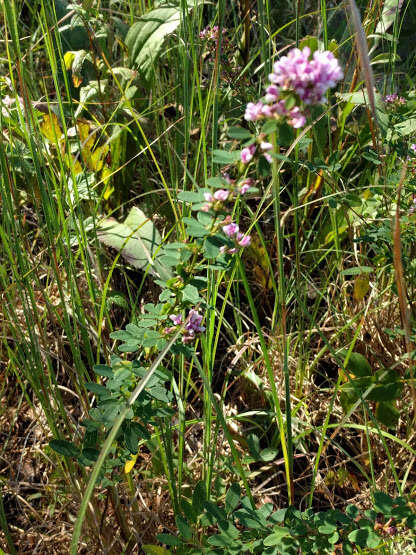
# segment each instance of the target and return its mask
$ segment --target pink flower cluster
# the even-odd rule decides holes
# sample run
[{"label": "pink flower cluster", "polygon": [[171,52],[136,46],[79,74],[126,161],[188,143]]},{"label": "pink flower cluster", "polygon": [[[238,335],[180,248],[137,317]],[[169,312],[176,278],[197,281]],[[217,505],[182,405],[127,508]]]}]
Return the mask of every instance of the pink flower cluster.
[{"label": "pink flower cluster", "polygon": [[[240,155],[242,163],[247,164],[252,160],[256,152],[256,144],[252,144],[247,147],[243,148]],[[268,151],[273,150],[273,145],[268,142],[263,141],[259,144],[263,155],[270,164],[272,161],[272,156]]]},{"label": "pink flower cluster", "polygon": [[[217,26],[213,26],[212,29],[209,25],[201,31],[199,35],[201,39],[206,39],[216,41],[218,41],[219,35],[219,27]],[[223,27],[222,32],[223,36],[227,31],[227,29]]]},{"label": "pink flower cluster", "polygon": [[416,144],[412,144],[410,145],[410,149],[416,156]]},{"label": "pink flower cluster", "polygon": [[251,235],[245,235],[239,231],[239,225],[229,219],[227,224],[223,226],[223,231],[225,235],[235,241],[235,247],[229,248],[226,246],[221,247],[220,251],[223,253],[235,254],[239,248],[243,248],[249,246],[251,243]]},{"label": "pink flower cluster", "polygon": [[[212,210],[216,211],[222,209],[222,203],[233,198],[234,194],[238,194],[243,195],[247,193],[253,183],[252,179],[247,178],[241,183],[233,190],[220,189],[216,190],[214,194],[208,192],[204,193],[205,204],[202,206],[201,210],[205,212]],[[228,177],[227,181],[231,186],[233,182],[229,178]]]},{"label": "pink flower cluster", "polygon": [[325,93],[329,88],[334,86],[344,76],[338,61],[330,51],[315,51],[311,59],[311,49],[306,47],[301,50],[295,48],[273,65],[273,72],[269,76],[270,85],[266,88],[264,102],[248,103],[244,116],[247,121],[255,121],[266,118],[286,117],[290,125],[296,129],[304,126],[306,122],[306,116],[298,105],[288,110],[281,94],[282,90],[295,93],[307,105],[326,103]]},{"label": "pink flower cluster", "polygon": [[310,59],[311,51],[309,47],[306,47],[301,50],[296,48],[291,50],[288,54],[275,63],[273,67],[273,72],[269,76],[270,82],[277,85],[283,90],[287,90],[294,91],[306,105],[325,103],[325,94],[328,89],[335,86],[337,82],[343,78],[343,73],[338,61],[330,51],[315,51]]},{"label": "pink flower cluster", "polygon": [[[191,309],[188,314],[187,320],[184,329],[185,331],[182,337],[182,343],[188,343],[194,340],[197,333],[201,333],[205,331],[205,327],[201,325],[203,317],[197,310]],[[175,315],[173,314],[168,318],[173,322],[174,326],[166,328],[164,330],[166,334],[169,334],[176,330],[176,326],[182,325],[183,319],[182,314]]]},{"label": "pink flower cluster", "polygon": [[402,105],[406,104],[406,100],[402,97],[395,93],[385,96],[384,99],[385,104],[389,107],[398,107]]}]

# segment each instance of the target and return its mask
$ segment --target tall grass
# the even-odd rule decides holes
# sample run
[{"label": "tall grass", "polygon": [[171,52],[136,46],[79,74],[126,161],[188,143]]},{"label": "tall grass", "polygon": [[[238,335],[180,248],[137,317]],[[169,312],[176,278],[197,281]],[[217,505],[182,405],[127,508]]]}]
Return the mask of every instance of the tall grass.
[{"label": "tall grass", "polygon": [[[20,391],[42,428],[39,455],[61,491],[68,490],[78,514],[71,547],[75,554],[79,540],[108,552],[133,549],[140,540],[131,529],[141,519],[140,506],[150,502],[159,481],[163,499],[170,504],[161,517],[180,517],[196,483],[202,479],[208,500],[221,498],[220,474],[226,484],[240,480],[253,506],[267,494],[279,505],[325,506],[325,476],[330,465],[341,460],[352,481],[359,475],[360,487],[369,494],[381,486],[377,474],[385,462],[385,488],[407,494],[410,470],[399,469],[400,449],[415,456],[411,430],[400,436],[389,432],[376,421],[367,390],[344,415],[339,404],[339,390],[348,378],[348,359],[357,348],[376,365],[384,366],[390,344],[384,328],[401,327],[391,259],[377,261],[359,238],[376,217],[390,222],[390,205],[395,199],[396,152],[393,145],[382,151],[383,131],[378,94],[403,89],[403,73],[414,88],[414,58],[398,61],[397,55],[406,44],[404,17],[416,17],[411,2],[405,2],[392,21],[386,17],[387,1],[345,9],[321,0],[318,6],[299,1],[276,6],[268,0],[191,6],[186,0],[180,2],[180,22],[154,67],[151,82],[131,100],[116,69],[127,65],[126,47],[119,36],[100,49],[96,34],[104,20],[113,30],[117,22],[132,23],[156,6],[151,2],[82,2],[84,28],[93,66],[107,65],[115,87],[86,105],[81,117],[95,124],[99,144],[109,142],[113,161],[109,163],[110,180],[98,172],[91,187],[85,167],[77,174],[84,146],[80,137],[73,157],[68,151],[78,119],[79,91],[68,72],[60,10],[43,0],[30,7],[12,0],[2,0],[1,95],[8,95],[5,78],[9,77],[16,105],[12,117],[0,116],[1,212],[0,224],[1,350],[7,385],[3,395],[13,404],[13,389]],[[326,49],[337,39],[336,53],[345,63],[344,93],[368,90],[367,120],[359,111],[361,106],[339,96],[288,143],[274,144],[283,153],[273,161],[272,176],[245,207],[256,242],[228,273],[206,268],[206,332],[191,363],[165,350],[163,365],[176,365],[172,385],[177,413],[170,423],[152,426],[152,442],[138,449],[161,462],[159,470],[139,457],[133,474],[120,475],[116,484],[95,488],[96,480],[123,419],[120,415],[91,471],[55,455],[46,445],[51,437],[79,441],[83,433],[77,422],[89,415],[92,397],[85,384],[97,379],[91,371],[95,363],[107,363],[118,350],[109,333],[137,320],[157,288],[150,276],[131,269],[117,253],[105,251],[99,241],[99,222],[110,214],[121,220],[135,203],[156,219],[166,242],[188,240],[183,220],[190,210],[177,198],[181,190],[194,190],[220,171],[211,152],[227,143],[226,129],[241,124],[245,104],[258,98],[276,55],[301,42],[305,35],[316,35]],[[354,300],[355,283],[344,270],[374,265],[368,294]],[[257,434],[262,448],[274,449],[283,462],[254,461],[250,434]],[[406,386],[415,386],[406,373],[409,363],[397,342],[392,359]],[[220,39],[214,48],[201,48],[200,31],[207,25],[218,25]],[[0,524],[11,553],[16,534],[0,501]],[[366,48],[377,40],[377,48],[389,57],[377,66]],[[381,194],[374,212],[362,208],[369,196]],[[142,496],[139,476],[150,475],[151,488]],[[415,409],[406,392],[401,410]],[[403,315],[410,301],[400,294]],[[262,489],[263,480],[274,484],[271,492]],[[12,477],[5,487],[13,496]],[[411,352],[407,317],[407,352]],[[66,497],[57,497],[62,511]]]}]

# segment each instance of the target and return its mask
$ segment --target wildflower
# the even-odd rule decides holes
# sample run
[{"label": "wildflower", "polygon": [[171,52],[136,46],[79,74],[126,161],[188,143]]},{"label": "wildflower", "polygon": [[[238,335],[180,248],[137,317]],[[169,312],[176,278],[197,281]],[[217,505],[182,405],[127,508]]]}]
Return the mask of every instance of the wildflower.
[{"label": "wildflower", "polygon": [[273,149],[273,147],[272,143],[268,142],[266,142],[262,141],[260,144],[260,148],[264,151],[268,151]]},{"label": "wildflower", "polygon": [[256,103],[249,102],[246,107],[244,118],[248,121],[255,121],[260,119],[264,116],[263,111],[264,104],[260,101]]},{"label": "wildflower", "polygon": [[188,321],[185,327],[185,329],[189,332],[199,333],[205,331],[205,327],[200,325],[203,319],[203,317],[197,310],[193,309],[192,308],[189,312],[188,317]]},{"label": "wildflower", "polygon": [[267,103],[270,103],[277,102],[279,93],[279,91],[278,87],[274,85],[269,85],[271,86],[267,87],[266,92],[265,99]]},{"label": "wildflower", "polygon": [[303,127],[306,123],[306,117],[299,107],[295,106],[297,107],[292,108],[289,113],[289,122],[292,127],[296,129]]},{"label": "wildflower", "polygon": [[230,192],[226,190],[222,189],[218,189],[214,194],[214,199],[220,201],[226,201],[229,196]]},{"label": "wildflower", "polygon": [[415,155],[416,153],[416,144],[411,144],[410,146],[410,150],[412,150]]},{"label": "wildflower", "polygon": [[406,100],[402,97],[397,94],[398,93],[392,93],[394,94],[387,95],[384,97],[384,101],[387,106],[390,107],[398,107],[402,105],[406,104]]},{"label": "wildflower", "polygon": [[237,235],[239,231],[239,227],[237,223],[231,222],[230,224],[226,225],[223,227],[223,231],[227,236],[231,238]]},{"label": "wildflower", "polygon": [[241,154],[241,161],[245,164],[249,163],[252,159],[255,153],[256,149],[256,146],[257,145],[253,144],[249,146],[242,149]]},{"label": "wildflower", "polygon": [[238,192],[242,195],[246,194],[252,185],[253,184],[253,180],[250,178],[248,178],[242,182],[239,187],[239,191]]},{"label": "wildflower", "polygon": [[[218,41],[219,35],[219,28],[218,26],[214,26],[212,27],[208,26],[202,30],[199,35],[201,39],[206,39],[214,41]],[[227,31],[227,29],[223,27],[222,32],[223,36]]]},{"label": "wildflower", "polygon": [[182,316],[181,314],[175,315],[171,314],[169,318],[175,325],[180,325],[182,322]]},{"label": "wildflower", "polygon": [[273,67],[273,72],[268,76],[271,83],[277,85],[283,90],[290,90],[296,93],[305,104],[313,104],[326,103],[325,94],[328,89],[335,86],[337,82],[343,77],[343,73],[337,60],[331,52],[327,51],[315,51],[311,60],[310,57],[311,53],[310,48],[306,47],[301,50],[296,48],[291,50],[288,54],[275,63]]},{"label": "wildflower", "polygon": [[249,235],[244,236],[242,233],[238,233],[237,238],[238,245],[241,247],[246,247],[250,245],[251,243],[251,236]]}]

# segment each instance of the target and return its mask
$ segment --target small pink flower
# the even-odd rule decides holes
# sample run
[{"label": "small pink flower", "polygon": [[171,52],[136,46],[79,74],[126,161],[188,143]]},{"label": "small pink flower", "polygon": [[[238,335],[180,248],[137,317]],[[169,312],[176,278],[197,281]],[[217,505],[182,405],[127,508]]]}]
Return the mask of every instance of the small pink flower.
[{"label": "small pink flower", "polygon": [[222,189],[218,189],[214,194],[214,198],[219,201],[226,201],[229,196],[230,192],[226,190]]},{"label": "small pink flower", "polygon": [[170,320],[176,325],[180,325],[182,322],[182,314],[174,315],[173,314],[169,316]]},{"label": "small pink flower", "polygon": [[243,236],[241,235],[243,234],[238,234],[242,236],[240,236],[238,238],[238,245],[241,247],[246,247],[250,245],[251,243],[251,236],[249,235]]},{"label": "small pink flower", "polygon": [[266,93],[265,98],[266,102],[271,103],[276,102],[278,99],[279,91],[278,87],[274,85],[270,85],[270,86],[266,88]]},{"label": "small pink flower", "polygon": [[223,227],[223,231],[227,236],[231,238],[237,235],[239,231],[239,227],[237,223],[231,222],[231,223]]},{"label": "small pink flower", "polygon": [[260,143],[260,148],[264,151],[268,151],[273,149],[273,147],[272,143],[263,141],[263,142]]},{"label": "small pink flower", "polygon": [[295,106],[289,113],[289,123],[293,128],[297,129],[303,127],[306,123],[306,118],[304,114],[299,107]]},{"label": "small pink flower", "polygon": [[266,159],[269,164],[272,164],[273,159],[271,155],[268,153],[266,152],[263,154],[265,159]]},{"label": "small pink flower", "polygon": [[206,192],[205,191],[204,196],[205,201],[209,202],[213,202],[214,200],[214,198],[212,194],[208,192]]},{"label": "small pink flower", "polygon": [[239,193],[242,195],[246,194],[252,185],[253,184],[253,180],[249,178],[248,178],[240,185],[239,189]]},{"label": "small pink flower", "polygon": [[255,121],[259,119],[263,116],[262,111],[264,104],[260,101],[256,103],[249,102],[246,107],[244,118],[248,121]]},{"label": "small pink flower", "polygon": [[411,146],[410,144],[410,150],[412,150],[415,155],[416,153],[416,144],[412,144]]},{"label": "small pink flower", "polygon": [[273,106],[267,105],[268,104],[264,105],[263,106],[262,110],[262,114],[265,118],[266,117],[270,118],[274,116],[274,113]]},{"label": "small pink flower", "polygon": [[257,145],[253,144],[249,146],[244,148],[241,152],[241,161],[245,164],[249,163],[252,159],[255,153],[256,149],[256,146]]},{"label": "small pink flower", "polygon": [[188,321],[186,325],[186,329],[190,332],[201,332],[205,331],[205,327],[200,325],[203,319],[203,315],[199,314],[199,312],[192,308],[189,312],[188,317]]}]

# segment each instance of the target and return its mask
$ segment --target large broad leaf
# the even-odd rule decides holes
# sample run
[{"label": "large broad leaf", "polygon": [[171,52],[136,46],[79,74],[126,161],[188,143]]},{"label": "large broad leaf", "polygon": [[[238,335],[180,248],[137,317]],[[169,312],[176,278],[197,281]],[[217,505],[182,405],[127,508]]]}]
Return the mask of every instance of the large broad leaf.
[{"label": "large broad leaf", "polygon": [[375,33],[376,36],[374,42],[373,49],[377,46],[380,41],[382,37],[386,35],[386,31],[390,28],[394,21],[403,4],[403,0],[385,0],[383,7],[383,11],[380,19],[376,26]]},{"label": "large broad leaf", "polygon": [[160,55],[165,38],[170,34],[175,31],[180,23],[180,9],[174,6],[157,8],[141,17],[139,21],[133,24],[126,37],[126,43],[129,53],[129,57],[131,65],[138,69],[145,81],[149,81],[153,71],[155,63]]},{"label": "large broad leaf", "polygon": [[[180,23],[181,17],[181,10],[180,6],[167,5],[169,6],[159,7],[142,16],[131,28],[128,32],[125,40],[129,55],[130,64],[137,69],[145,82],[149,82],[154,70],[154,67],[161,53],[164,42],[167,36],[174,32]],[[195,0],[195,2],[188,2],[188,10],[199,4],[204,0]]]},{"label": "large broad leaf", "polygon": [[158,255],[158,249],[161,243],[161,238],[157,229],[151,220],[137,207],[133,207],[123,223],[119,223],[113,218],[106,218],[99,226],[98,237],[101,242],[115,249],[121,253],[128,263],[137,268],[145,270],[150,264],[150,273],[163,279],[169,279],[172,277],[170,271],[157,259]]}]

